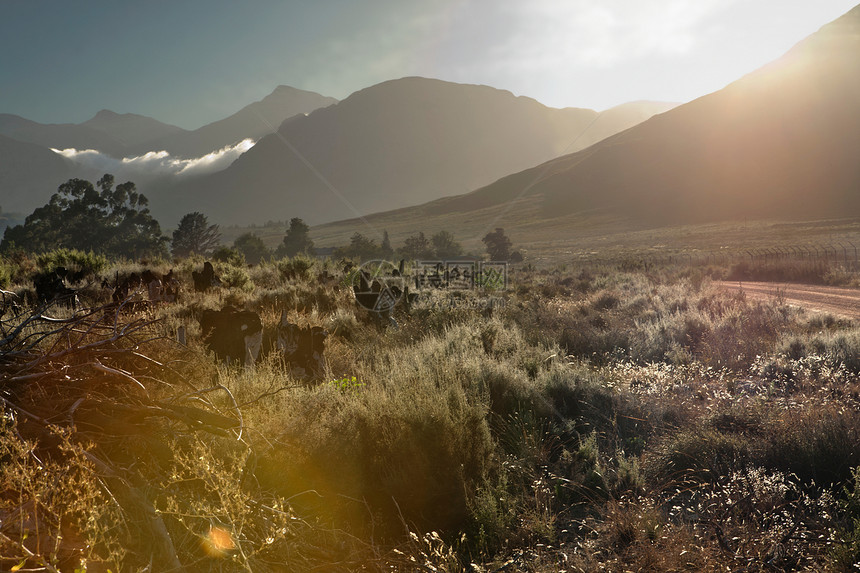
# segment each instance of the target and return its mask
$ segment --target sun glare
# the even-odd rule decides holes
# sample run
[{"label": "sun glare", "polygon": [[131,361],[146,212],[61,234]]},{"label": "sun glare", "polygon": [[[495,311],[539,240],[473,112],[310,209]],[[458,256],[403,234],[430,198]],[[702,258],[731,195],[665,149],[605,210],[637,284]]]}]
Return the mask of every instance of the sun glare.
[{"label": "sun glare", "polygon": [[203,536],[201,540],[204,551],[211,557],[221,558],[225,557],[232,551],[236,549],[236,544],[230,532],[225,528],[217,526],[211,526],[208,532]]}]

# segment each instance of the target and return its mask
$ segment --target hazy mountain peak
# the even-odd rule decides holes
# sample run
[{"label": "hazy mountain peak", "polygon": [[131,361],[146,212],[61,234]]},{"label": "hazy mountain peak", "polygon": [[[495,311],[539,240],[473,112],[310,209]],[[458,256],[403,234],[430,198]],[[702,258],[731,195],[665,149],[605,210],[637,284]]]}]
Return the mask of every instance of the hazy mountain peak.
[{"label": "hazy mountain peak", "polygon": [[[337,104],[282,122],[277,135],[266,136],[223,171],[187,183],[163,203],[151,196],[153,209],[174,210],[172,214],[205,207],[207,214],[219,222],[250,222],[298,215],[310,223],[349,217],[386,208],[398,208],[476,188],[520,168],[528,167],[570,151],[583,148],[644,118],[628,119],[636,114],[609,113],[596,122],[597,111],[577,108],[554,109],[529,98],[484,85],[460,84],[416,75],[379,83],[354,93]],[[331,193],[336,188],[345,202]]]},{"label": "hazy mountain peak", "polygon": [[[313,92],[279,84],[269,95],[244,107],[227,118],[205,125],[193,131],[166,137],[154,142],[156,147],[185,158],[198,157],[227,146],[231,146],[245,139],[257,140],[265,135],[273,132],[288,118],[309,113],[317,109],[337,103],[336,99]],[[143,153],[150,150],[139,146],[136,152]]]},{"label": "hazy mountain peak", "polygon": [[847,32],[860,33],[860,3],[841,17],[829,23],[822,27],[822,30],[837,30],[843,33]]},{"label": "hazy mountain peak", "polygon": [[668,111],[586,149],[502,179],[486,187],[435,206],[439,213],[491,208],[521,196],[526,188],[530,205],[540,205],[540,220],[599,210],[645,224],[678,224],[746,218],[776,218],[803,219],[860,216],[860,171],[857,167],[857,154],[860,149],[860,71],[856,57],[860,42],[860,6],[795,45],[786,55],[718,91]]},{"label": "hazy mountain peak", "polygon": [[448,92],[470,90],[483,95],[492,94],[501,97],[539,103],[532,98],[525,96],[516,96],[510,91],[481,84],[457,83],[439,79],[419,76],[406,76],[400,78],[384,81],[353,93],[350,98],[360,95],[373,94],[374,96],[379,92],[426,92],[431,93],[444,91]]},{"label": "hazy mountain peak", "polygon": [[108,109],[103,109],[96,113],[96,115],[89,121],[96,120],[110,120],[115,119],[121,115]]},{"label": "hazy mountain peak", "polygon": [[326,99],[334,99],[322,95],[316,92],[305,90],[291,86],[280,84],[266,97],[279,96],[293,96],[299,94],[308,94],[320,97]]},{"label": "hazy mountain peak", "polygon": [[801,41],[780,60],[777,60],[776,64],[793,62],[798,59],[828,57],[834,56],[852,63],[856,62],[856,49],[860,41],[860,4],[839,18],[821,27],[818,31]]}]

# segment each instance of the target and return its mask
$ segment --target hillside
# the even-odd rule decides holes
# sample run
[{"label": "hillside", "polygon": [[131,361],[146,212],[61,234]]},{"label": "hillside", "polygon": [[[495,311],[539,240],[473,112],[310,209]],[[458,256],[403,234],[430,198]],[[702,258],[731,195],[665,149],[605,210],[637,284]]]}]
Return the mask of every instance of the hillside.
[{"label": "hillside", "polygon": [[669,111],[587,149],[503,179],[483,189],[432,207],[438,213],[468,210],[505,202],[524,192],[542,205],[542,216],[548,218],[599,208],[654,224],[694,222],[767,217],[795,219],[860,216],[860,170],[857,159],[860,154],[860,68],[855,64],[860,45],[860,6],[797,45],[781,59],[745,77],[719,91]]},{"label": "hillside", "polygon": [[[407,228],[457,228],[471,238],[497,225],[519,229],[526,237],[540,236],[563,243],[602,219],[616,229],[762,219],[803,220],[860,217],[860,69],[856,63],[860,45],[860,6],[800,43],[780,59],[714,93],[668,111],[586,149],[503,178],[471,193],[442,199],[414,208],[367,217],[372,229],[398,229],[402,220]],[[370,232],[365,222],[354,220],[318,227],[314,235],[323,242],[337,243],[354,231]]]},{"label": "hillside", "polygon": [[35,144],[19,141],[0,135],[0,199],[0,207],[5,212],[17,211],[27,214],[31,212],[34,204],[44,204],[56,190],[57,186],[72,176],[72,166],[67,160],[46,148]]},{"label": "hillside", "polygon": [[371,212],[408,206],[473,189],[504,175],[591,144],[610,131],[630,126],[629,120],[607,114],[605,119],[593,110],[570,108],[553,110],[534,100],[485,86],[456,84],[437,80],[413,77],[385,82],[354,93],[340,103],[285,122],[275,134],[266,137],[224,171],[189,183],[153,201],[153,209],[168,219],[199,209],[221,223],[248,223],[299,216],[313,224]]}]

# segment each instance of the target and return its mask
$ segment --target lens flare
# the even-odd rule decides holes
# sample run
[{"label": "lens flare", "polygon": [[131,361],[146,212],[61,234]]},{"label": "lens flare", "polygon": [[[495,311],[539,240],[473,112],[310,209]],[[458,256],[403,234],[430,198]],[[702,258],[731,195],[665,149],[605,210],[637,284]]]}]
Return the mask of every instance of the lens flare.
[{"label": "lens flare", "polygon": [[217,526],[211,526],[208,532],[202,538],[202,543],[204,551],[211,557],[222,558],[227,556],[228,554],[236,549],[236,544],[231,534],[227,529]]}]

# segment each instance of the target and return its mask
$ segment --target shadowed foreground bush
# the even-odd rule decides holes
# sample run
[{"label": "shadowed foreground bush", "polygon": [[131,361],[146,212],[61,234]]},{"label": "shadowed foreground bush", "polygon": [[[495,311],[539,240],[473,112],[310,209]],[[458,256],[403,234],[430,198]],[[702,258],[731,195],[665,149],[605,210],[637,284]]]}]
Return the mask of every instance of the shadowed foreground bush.
[{"label": "shadowed foreground bush", "polygon": [[280,435],[271,451],[261,459],[257,473],[262,486],[291,499],[296,508],[319,515],[333,527],[345,527],[360,535],[403,536],[408,529],[424,530],[457,528],[467,519],[469,494],[483,478],[492,460],[493,448],[483,406],[470,402],[462,389],[456,387],[438,388],[429,382],[402,392],[375,387],[341,388],[329,385],[302,393],[292,403],[293,410],[282,417]]}]

